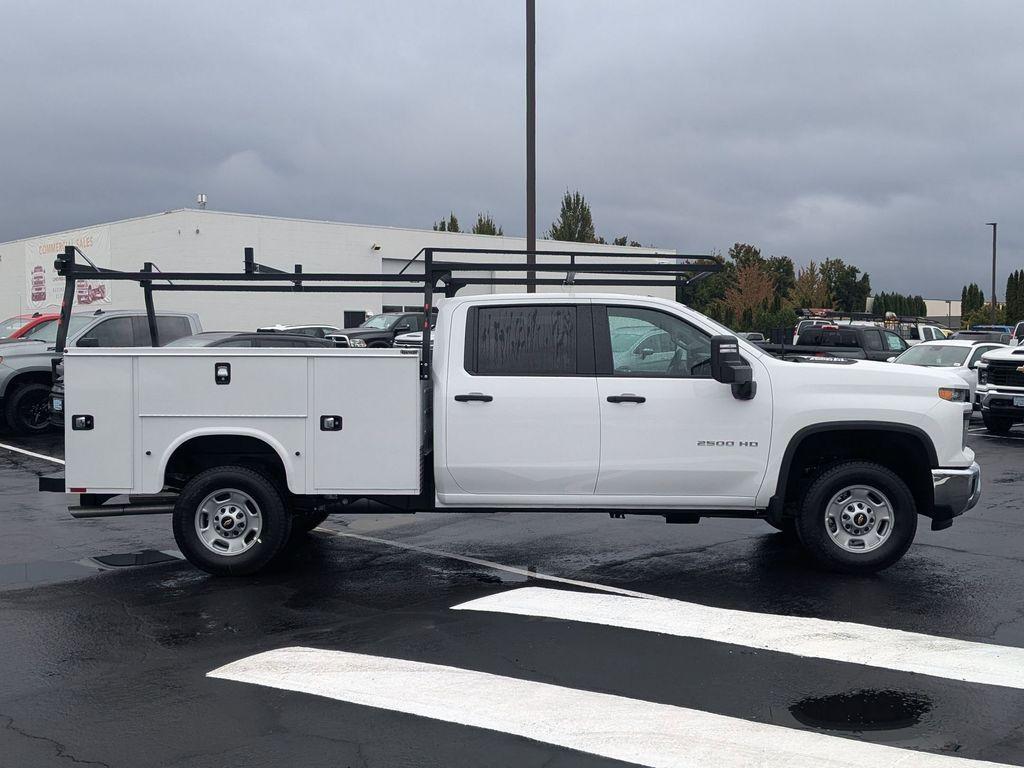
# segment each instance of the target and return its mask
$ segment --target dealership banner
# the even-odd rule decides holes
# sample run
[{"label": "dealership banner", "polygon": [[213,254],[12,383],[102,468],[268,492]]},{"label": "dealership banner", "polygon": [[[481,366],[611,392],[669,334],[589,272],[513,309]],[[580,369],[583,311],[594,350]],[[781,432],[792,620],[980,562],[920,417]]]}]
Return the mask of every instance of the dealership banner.
[{"label": "dealership banner", "polygon": [[[109,227],[103,226],[27,241],[25,245],[25,302],[30,309],[59,308],[62,299],[64,282],[54,268],[54,262],[68,245],[75,245],[98,267],[110,267]],[[111,302],[110,282],[99,280],[84,279],[77,282],[75,305],[85,305]],[[79,254],[77,263],[87,263]]]}]

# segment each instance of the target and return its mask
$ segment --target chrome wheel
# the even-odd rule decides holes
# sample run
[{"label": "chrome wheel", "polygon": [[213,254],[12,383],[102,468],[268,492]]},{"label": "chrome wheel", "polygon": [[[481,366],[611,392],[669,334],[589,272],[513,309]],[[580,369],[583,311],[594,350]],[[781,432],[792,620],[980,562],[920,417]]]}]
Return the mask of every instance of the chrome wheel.
[{"label": "chrome wheel", "polygon": [[195,528],[199,539],[206,548],[219,555],[232,556],[241,554],[252,548],[258,541],[263,525],[263,518],[259,507],[251,495],[236,489],[220,489],[210,494],[199,504],[195,516]]},{"label": "chrome wheel", "polygon": [[856,553],[864,553],[872,551],[883,545],[890,537],[893,525],[893,508],[887,497],[877,489],[867,485],[852,485],[839,490],[826,506],[825,521],[826,528],[833,542],[845,551]]}]

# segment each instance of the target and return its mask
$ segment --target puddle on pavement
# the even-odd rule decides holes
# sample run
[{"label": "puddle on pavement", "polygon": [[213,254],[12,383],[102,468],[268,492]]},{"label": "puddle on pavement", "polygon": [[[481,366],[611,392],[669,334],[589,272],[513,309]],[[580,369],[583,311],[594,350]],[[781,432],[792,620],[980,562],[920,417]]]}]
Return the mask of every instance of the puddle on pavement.
[{"label": "puddle on pavement", "polygon": [[0,587],[28,586],[73,580],[83,578],[101,571],[181,561],[181,556],[175,552],[152,550],[144,550],[139,552],[106,554],[77,561],[37,561],[26,563],[0,564]]},{"label": "puddle on pavement", "polygon": [[918,693],[896,690],[866,689],[825,696],[806,698],[792,705],[788,710],[800,723],[825,730],[856,732],[875,730],[895,730],[915,726],[932,708],[931,700]]}]

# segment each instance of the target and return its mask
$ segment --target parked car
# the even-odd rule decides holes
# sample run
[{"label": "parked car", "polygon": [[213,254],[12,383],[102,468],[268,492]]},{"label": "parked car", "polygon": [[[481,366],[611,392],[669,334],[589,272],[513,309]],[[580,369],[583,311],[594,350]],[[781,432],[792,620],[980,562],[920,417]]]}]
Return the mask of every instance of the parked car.
[{"label": "parked car", "polygon": [[960,340],[986,341],[1004,345],[1010,344],[1011,339],[1011,335],[1006,332],[989,330],[963,330],[954,332],[950,338]]},{"label": "parked car", "polygon": [[980,408],[985,425],[990,433],[1002,435],[1008,433],[1015,424],[1024,421],[1024,347],[1006,347],[993,350],[985,354],[977,364],[978,382],[975,402]]},{"label": "parked car", "polygon": [[423,321],[423,313],[382,313],[370,317],[358,328],[343,329],[328,335],[338,346],[359,348],[368,347],[375,348],[392,347],[397,335],[413,332],[422,329]]},{"label": "parked car", "polygon": [[1014,327],[1010,325],[992,324],[975,324],[970,326],[970,330],[975,331],[992,331],[1002,333],[1013,333]]},{"label": "parked car", "polygon": [[908,345],[913,346],[928,341],[945,339],[946,335],[942,327],[938,325],[924,322],[917,321],[915,322],[899,322],[894,329],[906,341]]},{"label": "parked car", "polygon": [[[423,345],[423,331],[416,331],[416,332],[401,334],[395,337],[393,346],[397,348],[412,348],[421,349]],[[431,348],[434,344],[433,336],[431,339]]]},{"label": "parked car", "polygon": [[801,332],[796,343],[792,346],[757,342],[759,347],[776,356],[812,356],[883,361],[906,350],[909,345],[896,332],[870,324],[858,324],[822,326],[813,326]]},{"label": "parked car", "polygon": [[[707,516],[760,518],[779,528],[796,527],[799,543],[819,565],[851,573],[871,573],[899,561],[913,541],[921,514],[938,530],[947,528],[981,498],[980,468],[965,440],[969,392],[962,380],[950,372],[851,360],[774,358],[687,306],[652,297],[605,294],[517,294],[447,298],[442,302],[435,349],[426,371],[411,350],[309,350],[302,354],[268,353],[259,357],[225,350],[140,349],[104,355],[72,350],[65,361],[77,418],[96,429],[67,430],[65,475],[40,478],[41,490],[82,493],[76,517],[167,512],[180,550],[190,562],[214,574],[252,574],[266,567],[284,550],[292,533],[354,504],[398,512],[551,510],[664,516],[671,523],[695,523]],[[658,365],[642,373],[618,367],[625,354],[638,358],[665,336],[676,351],[659,352]],[[109,376],[109,361],[128,360],[127,376]],[[142,430],[152,459],[140,459],[134,437]],[[231,366],[229,387],[216,380],[217,366]]]},{"label": "parked car", "polygon": [[[30,434],[44,431],[50,426],[50,393],[53,376],[53,362],[58,323],[53,321],[37,325],[18,340],[0,345],[0,412],[7,427],[18,434]],[[109,311],[98,310],[90,313],[75,313],[70,316],[67,341],[67,347],[120,347],[147,346],[152,344],[145,312],[132,310]],[[199,317],[191,314],[162,312],[157,315],[158,328],[162,340],[188,335],[200,329]]]},{"label": "parked car", "polygon": [[329,340],[308,335],[278,332],[266,332],[204,331],[193,335],[180,338],[164,346],[169,347],[223,347],[250,348],[329,348],[336,346]]},{"label": "parked car", "polygon": [[1018,323],[1013,330],[1012,337],[1010,343],[1013,346],[1018,346],[1024,343],[1024,320]]},{"label": "parked car", "polygon": [[279,325],[259,327],[256,332],[265,333],[282,333],[295,334],[320,338],[324,338],[329,334],[339,332],[339,328],[335,326],[314,324],[304,325]]},{"label": "parked car", "polygon": [[945,339],[938,341],[925,341],[911,347],[899,356],[889,359],[894,363],[927,367],[948,369],[964,380],[970,388],[971,402],[975,403],[975,393],[978,381],[976,366],[984,353],[1005,345],[985,341]]},{"label": "parked car", "polygon": [[55,323],[59,318],[59,314],[34,312],[36,313],[17,315],[0,322],[0,340],[11,340],[21,338],[38,326],[48,323]]}]

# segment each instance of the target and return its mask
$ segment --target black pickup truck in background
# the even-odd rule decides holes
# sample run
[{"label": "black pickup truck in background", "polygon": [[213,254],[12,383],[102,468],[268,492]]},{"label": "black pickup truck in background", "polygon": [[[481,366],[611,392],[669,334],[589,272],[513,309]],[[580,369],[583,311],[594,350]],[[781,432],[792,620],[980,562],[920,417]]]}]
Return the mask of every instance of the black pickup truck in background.
[{"label": "black pickup truck in background", "polygon": [[907,342],[895,332],[872,325],[846,325],[838,327],[814,327],[806,329],[799,334],[796,345],[755,342],[758,346],[776,357],[795,356],[812,356],[885,361],[900,354],[908,348]]}]

